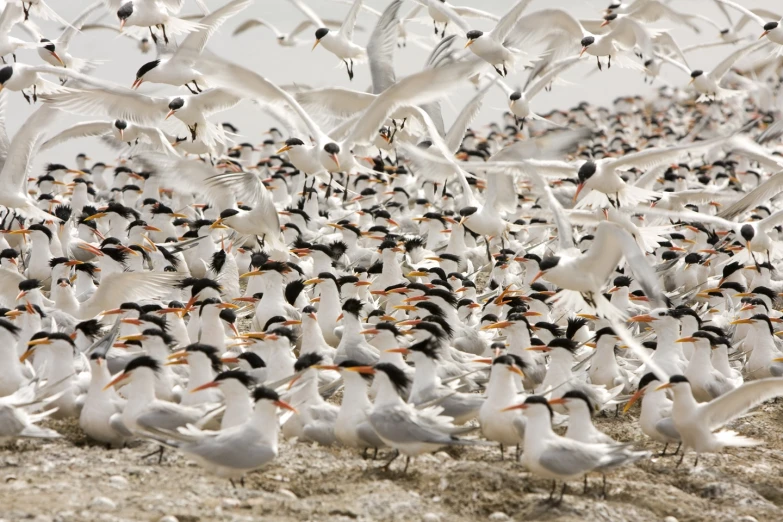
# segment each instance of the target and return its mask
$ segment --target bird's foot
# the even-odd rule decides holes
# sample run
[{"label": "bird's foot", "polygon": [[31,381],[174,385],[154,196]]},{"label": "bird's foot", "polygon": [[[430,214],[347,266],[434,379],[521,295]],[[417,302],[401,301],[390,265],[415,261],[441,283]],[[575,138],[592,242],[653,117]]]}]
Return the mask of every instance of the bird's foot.
[{"label": "bird's foot", "polygon": [[159,43],[158,42],[157,37],[154,32],[153,33],[152,27],[150,27],[148,28],[152,39],[155,44]]},{"label": "bird's foot", "polygon": [[200,93],[203,91],[198,84],[196,80],[193,80],[193,83],[197,91]]},{"label": "bird's foot", "polygon": [[504,76],[503,72],[496,66],[493,66],[493,67],[497,73],[501,76]]},{"label": "bird's foot", "polygon": [[188,126],[189,129],[191,133],[191,137],[193,142],[197,141],[196,140],[197,134],[197,128],[198,124],[197,123],[192,127]]},{"label": "bird's foot", "polygon": [[23,96],[29,105],[30,103],[31,105],[31,101],[29,96],[23,91],[21,91],[21,92]]},{"label": "bird's foot", "polygon": [[611,55],[609,55],[608,60],[608,64],[607,68],[611,68]]},{"label": "bird's foot", "polygon": [[503,75],[504,77],[507,76],[507,68],[505,64],[503,64]]},{"label": "bird's foot", "polygon": [[187,82],[186,84],[184,84],[193,95],[197,94],[197,92],[192,88],[190,86]]},{"label": "bird's foot", "polygon": [[164,39],[164,43],[168,45],[169,41],[166,31],[165,24],[163,24],[160,26],[163,34]]},{"label": "bird's foot", "polygon": [[602,64],[600,60],[600,58],[596,57],[599,71],[602,71]]}]

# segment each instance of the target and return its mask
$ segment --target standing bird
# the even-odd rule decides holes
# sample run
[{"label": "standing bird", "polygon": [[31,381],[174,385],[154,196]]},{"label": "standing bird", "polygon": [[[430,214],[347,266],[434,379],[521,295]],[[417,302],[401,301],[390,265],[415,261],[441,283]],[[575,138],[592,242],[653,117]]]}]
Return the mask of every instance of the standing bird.
[{"label": "standing bird", "polygon": [[671,389],[673,393],[672,417],[675,427],[681,436],[683,447],[683,454],[679,462],[679,467],[689,449],[697,454],[694,466],[698,464],[699,454],[718,452],[727,447],[745,447],[761,445],[763,441],[742,436],[731,430],[716,431],[731,421],[743,415],[749,410],[767,400],[783,395],[783,378],[768,378],[749,382],[706,403],[698,403],[695,399],[688,379],[681,375],[675,375],[670,378],[668,383],[661,385],[658,389]]}]

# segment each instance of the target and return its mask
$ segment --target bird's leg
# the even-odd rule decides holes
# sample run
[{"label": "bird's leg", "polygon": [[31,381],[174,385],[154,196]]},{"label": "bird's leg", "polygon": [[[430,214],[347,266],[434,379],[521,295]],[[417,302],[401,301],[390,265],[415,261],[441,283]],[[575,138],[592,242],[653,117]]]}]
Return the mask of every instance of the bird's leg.
[{"label": "bird's leg", "polygon": [[516,447],[516,454],[515,456],[517,461],[519,460],[520,456],[520,449],[521,449],[519,444],[517,444]]},{"label": "bird's leg", "polygon": [[583,495],[587,493],[588,489],[588,478],[586,473],[584,476],[583,484],[584,483],[583,491]]},{"label": "bird's leg", "polygon": [[374,448],[373,460],[375,460],[377,459],[378,451],[378,447]]},{"label": "bird's leg", "polygon": [[5,56],[1,57],[0,56],[0,60],[1,58],[4,65],[5,64],[7,63],[4,57]]},{"label": "bird's leg", "polygon": [[167,45],[169,42],[166,32],[165,24],[161,24],[160,26],[162,30],[164,39],[164,41]]},{"label": "bird's leg", "polygon": [[558,505],[562,503],[566,489],[567,485],[565,481],[564,480],[561,490],[560,496],[557,503]]},{"label": "bird's leg", "polygon": [[602,71],[602,65],[599,57],[597,55],[596,57],[599,71]]},{"label": "bird's leg", "polygon": [[605,500],[607,496],[606,489],[606,475],[602,473],[602,496]]},{"label": "bird's leg", "polygon": [[364,461],[365,459],[366,461],[367,457],[368,448],[364,448],[364,449],[362,453],[362,457]]},{"label": "bird's leg", "polygon": [[407,455],[406,459],[405,468],[404,466],[403,474],[406,474],[410,461],[411,457]]},{"label": "bird's leg", "polygon": [[196,80],[194,78],[193,83],[195,85],[196,89],[199,93],[203,91],[202,90],[199,86]]},{"label": "bird's leg", "polygon": [[486,248],[486,252],[488,257],[488,261],[490,262],[494,261],[493,260],[490,249],[490,244],[489,240],[485,235],[484,239],[485,239]]},{"label": "bird's leg", "polygon": [[197,129],[198,123],[195,123],[193,127],[191,128],[189,125],[188,127],[191,132],[192,141],[195,142],[196,138]]},{"label": "bird's leg", "polygon": [[446,182],[445,184],[444,182],[443,187],[441,192],[441,196],[444,197],[445,197],[447,188]]},{"label": "bird's leg", "polygon": [[503,68],[503,75],[504,77],[507,76],[507,68],[505,64],[505,63],[502,64]]},{"label": "bird's leg", "polygon": [[[325,197],[327,199],[330,197],[331,193],[331,184],[333,179],[334,173],[330,172],[329,182],[328,183],[326,192]],[[377,447],[376,449],[376,455],[377,453]]]},{"label": "bird's leg", "polygon": [[22,90],[20,91],[27,102],[29,105],[31,102],[30,97],[23,91],[25,90]]},{"label": "bird's leg", "polygon": [[32,2],[28,3],[27,2],[27,7],[25,7],[25,2],[22,2],[23,11],[25,16],[24,17],[24,22],[28,21],[29,17],[29,11],[32,7]]},{"label": "bird's leg", "polygon": [[36,102],[37,102],[37,86],[35,83],[33,86],[33,101]]},{"label": "bird's leg", "polygon": [[244,488],[245,486],[244,476],[240,478],[240,485]]},{"label": "bird's leg", "polygon": [[493,65],[493,67],[500,76],[504,76],[503,72],[496,66]]},{"label": "bird's leg", "polygon": [[350,80],[352,80],[352,74],[347,60],[343,60],[345,65],[346,65],[346,69]]},{"label": "bird's leg", "polygon": [[231,484],[234,489],[237,489],[237,487],[233,480],[234,479],[229,478],[229,480]]},{"label": "bird's leg", "polygon": [[619,405],[620,404],[616,405],[615,414],[615,418],[617,418],[619,417],[619,413],[620,409],[619,410]]},{"label": "bird's leg", "polygon": [[152,39],[155,44],[157,44],[157,38],[154,32],[153,31],[151,26],[148,27]]},{"label": "bird's leg", "polygon": [[611,55],[609,55],[608,60],[608,64],[607,68],[611,68]]},{"label": "bird's leg", "polygon": [[445,37],[445,33],[448,25],[448,22],[446,22],[443,27],[443,29],[441,33],[441,36],[442,38]]},{"label": "bird's leg", "polygon": [[187,84],[184,84],[193,95],[197,94],[197,92],[193,90],[194,89],[190,87],[189,83],[185,83]]},{"label": "bird's leg", "polygon": [[388,471],[392,462],[397,458],[398,458],[400,454],[399,450],[395,449],[393,456],[383,465],[381,469]]},{"label": "bird's leg", "polygon": [[682,442],[680,442],[677,447],[674,453],[675,455],[679,452],[682,445]]},{"label": "bird's leg", "polygon": [[699,456],[699,454],[697,454],[695,460],[694,465],[694,469],[698,466]]},{"label": "bird's leg", "polygon": [[665,443],[664,447],[660,455],[662,457],[666,456],[666,451],[668,447],[669,444],[667,443]]},{"label": "bird's leg", "polygon": [[148,454],[142,456],[141,458],[144,459],[148,458],[157,454],[158,456],[158,464],[161,464],[162,462],[163,455],[164,451],[164,447],[161,445],[159,448],[152,452]]},{"label": "bird's leg", "polygon": [[12,53],[12,56],[15,64],[17,62],[17,58],[15,53]]},{"label": "bird's leg", "polygon": [[684,459],[685,455],[685,453],[687,452],[683,451],[682,455],[677,464],[675,467],[676,468],[678,468],[682,463]]},{"label": "bird's leg", "polygon": [[433,19],[434,30],[434,34],[437,35],[438,35],[438,33],[437,22]]},{"label": "bird's leg", "polygon": [[555,490],[556,490],[557,481],[555,480],[552,481],[552,486],[548,500],[549,501],[551,502],[553,499]]},{"label": "bird's leg", "polygon": [[500,447],[501,459],[499,460],[503,461],[504,459],[504,446],[501,442]]}]

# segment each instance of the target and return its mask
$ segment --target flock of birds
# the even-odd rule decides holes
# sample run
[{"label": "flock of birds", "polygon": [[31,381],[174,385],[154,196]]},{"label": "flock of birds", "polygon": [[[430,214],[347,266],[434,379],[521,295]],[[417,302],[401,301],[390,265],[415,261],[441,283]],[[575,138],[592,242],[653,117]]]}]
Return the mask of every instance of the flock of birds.
[{"label": "flock of birds", "polygon": [[[502,16],[437,0],[415,0],[403,16],[403,0],[389,0],[363,48],[353,37],[363,0],[354,0],[344,21],[322,20],[304,0],[290,0],[304,18],[289,34],[262,20],[246,19],[234,34],[268,27],[282,46],[312,45],[342,61],[350,78],[367,61],[372,78],[371,89],[282,87],[207,50],[210,37],[254,2],[233,0],[211,12],[199,1],[200,16],[179,16],[185,0],[100,0],[71,22],[63,20],[42,0],[8,0],[0,19],[1,105],[26,101],[39,106],[11,139],[0,132],[0,223],[0,439],[60,436],[38,422],[48,418],[76,418],[87,437],[114,448],[142,439],[184,453],[215,475],[236,480],[276,459],[279,436],[388,454],[386,469],[399,454],[409,458],[448,446],[499,444],[501,453],[512,446],[532,474],[564,483],[595,473],[605,474],[651,455],[641,440],[617,441],[593,426],[593,415],[642,403],[638,423],[647,439],[699,455],[762,442],[722,428],[763,402],[783,394],[782,313],[776,308],[783,283],[775,269],[783,256],[783,165],[778,100],[783,36],[779,14],[745,8],[731,0],[712,0],[726,15],[726,26],[655,0],[613,3],[598,20],[578,20],[561,8],[526,12],[530,0],[519,0]],[[661,86],[653,98],[623,97],[610,110],[588,104],[538,115],[534,97],[543,90],[567,88],[559,78],[586,54],[596,57],[597,68],[629,67],[654,82],[666,63],[686,71],[692,87]],[[69,42],[98,30],[116,30],[159,55],[139,69],[131,89],[91,76],[98,63],[71,55]],[[118,149],[116,167],[79,155],[72,165],[48,164],[43,172],[30,171],[35,155],[65,141],[95,136]],[[727,49],[727,57],[709,73],[692,67],[670,32],[650,28],[658,20],[717,35],[707,46]],[[261,145],[240,142],[235,127],[213,122],[215,114],[248,100],[280,121]],[[397,79],[392,55],[409,42],[432,49],[422,71]],[[486,97],[504,95],[509,109],[484,135],[470,128]],[[440,105],[452,92],[473,83],[476,94],[446,130]],[[102,118],[51,134],[51,125],[62,112]],[[190,93],[166,97],[140,93],[143,83],[186,87]],[[65,25],[58,39],[44,39],[35,23],[38,17]],[[18,49],[35,49],[46,65],[16,62]],[[434,26],[434,37],[414,36],[405,27],[423,21]],[[526,85],[517,91],[505,79],[526,71]],[[474,30],[474,17],[493,27],[489,32]],[[16,27],[32,36],[26,41],[9,35]]]}]

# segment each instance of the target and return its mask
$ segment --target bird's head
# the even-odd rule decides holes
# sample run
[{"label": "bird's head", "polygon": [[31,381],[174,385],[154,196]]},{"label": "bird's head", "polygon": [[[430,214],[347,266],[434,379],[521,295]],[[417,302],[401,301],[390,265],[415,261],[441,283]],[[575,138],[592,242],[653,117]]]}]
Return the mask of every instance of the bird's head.
[{"label": "bird's head", "polygon": [[0,91],[2,88],[5,84],[13,75],[13,66],[4,66],[0,71]]},{"label": "bird's head", "polygon": [[523,94],[519,91],[513,91],[509,96],[509,105],[514,105],[516,101],[520,100]]},{"label": "bird's head", "polygon": [[[605,15],[603,18],[604,21],[602,22],[601,27],[608,25],[613,21],[617,19],[617,13],[612,13]],[[593,37],[588,37],[591,38]]]},{"label": "bird's head", "polygon": [[318,45],[323,38],[329,33],[329,29],[327,28],[320,28],[316,30],[315,35],[316,40],[312,48],[313,51]]},{"label": "bird's head", "polygon": [[184,99],[180,97],[176,97],[168,104],[169,111],[164,119],[168,119],[170,117],[174,114],[184,106]]},{"label": "bird's head", "polygon": [[134,10],[132,2],[127,2],[120,7],[117,12],[117,16],[120,21],[120,30],[121,32],[127,22],[127,19],[132,15]]},{"label": "bird's head", "polygon": [[551,256],[543,258],[539,264],[539,271],[530,283],[531,284],[537,280],[542,277],[550,270],[558,265],[560,261],[560,257],[556,256]]},{"label": "bird's head", "polygon": [[769,22],[764,25],[763,28],[764,32],[760,35],[759,39],[763,38],[763,37],[768,35],[770,31],[777,29],[779,25],[779,22],[776,22],[772,21],[774,22]]},{"label": "bird's head", "polygon": [[595,38],[592,36],[585,36],[580,42],[581,46],[582,44],[582,49],[579,56],[581,57],[591,45],[595,43]]},{"label": "bird's head", "polygon": [[482,31],[478,30],[472,30],[466,33],[467,42],[465,46],[466,47],[470,46],[471,45],[479,38],[484,34]]},{"label": "bird's head", "polygon": [[136,74],[136,79],[132,85],[132,89],[136,89],[142,84],[144,80],[144,76],[150,71],[155,68],[159,66],[161,60],[153,60],[142,65],[138,70]]},{"label": "bird's head", "polygon": [[59,56],[56,51],[55,44],[49,40],[45,38],[41,38],[40,43],[42,44],[42,48],[49,52],[64,68],[65,66],[62,60]]},{"label": "bird's head", "polygon": [[657,388],[657,390],[666,389],[671,388],[675,393],[686,388],[690,389],[690,385],[689,381],[685,376],[681,375],[674,375],[670,377],[669,382],[662,385]]},{"label": "bird's head", "polygon": [[340,146],[333,142],[331,142],[326,144],[323,149],[326,153],[332,160],[337,166],[339,169],[340,165],[338,155],[341,151]]},{"label": "bird's head", "polygon": [[290,138],[285,141],[285,145],[276,152],[276,154],[280,154],[288,151],[295,147],[304,146],[304,142],[298,138]]}]

